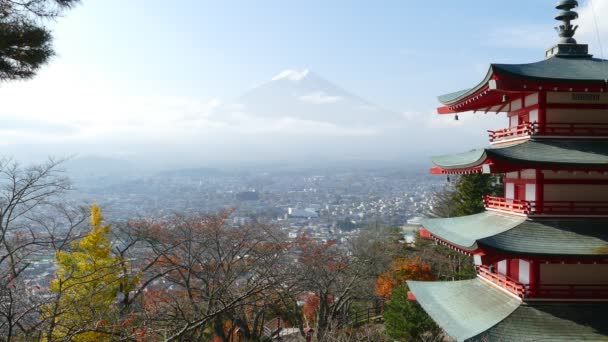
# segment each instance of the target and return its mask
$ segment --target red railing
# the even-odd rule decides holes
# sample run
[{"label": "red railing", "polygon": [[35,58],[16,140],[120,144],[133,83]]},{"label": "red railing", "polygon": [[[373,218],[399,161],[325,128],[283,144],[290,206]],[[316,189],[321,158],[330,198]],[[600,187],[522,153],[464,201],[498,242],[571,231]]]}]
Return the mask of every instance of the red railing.
[{"label": "red railing", "polygon": [[498,197],[489,196],[484,197],[485,208],[490,209],[502,210],[516,213],[525,214],[530,214],[532,211],[532,206],[530,202],[521,200],[509,199]]},{"label": "red railing", "polygon": [[608,299],[608,284],[590,285],[592,284],[542,284],[538,286],[526,286],[526,292],[532,294],[536,298],[553,298],[576,299]]},{"label": "red railing", "polygon": [[497,130],[488,130],[489,135],[490,139],[490,142],[494,142],[504,140],[520,137],[533,135],[535,131],[534,130],[535,128],[533,123],[526,123],[513,127]]},{"label": "red railing", "polygon": [[492,273],[487,266],[476,266],[477,271],[480,276],[487,280],[488,280],[497,285],[520,297],[524,297],[526,293],[526,289],[524,285],[508,277],[501,274],[496,273]]},{"label": "red railing", "polygon": [[554,136],[579,136],[606,137],[608,140],[608,123],[549,123],[541,124],[535,122],[531,123],[524,123],[517,126],[498,130],[488,130],[490,142],[497,142],[510,139],[535,135]]},{"label": "red railing", "polygon": [[499,197],[485,196],[484,201],[486,209],[491,209],[505,211],[519,214],[532,215],[574,215],[593,216],[608,215],[608,201],[548,201],[540,202],[509,199]]}]

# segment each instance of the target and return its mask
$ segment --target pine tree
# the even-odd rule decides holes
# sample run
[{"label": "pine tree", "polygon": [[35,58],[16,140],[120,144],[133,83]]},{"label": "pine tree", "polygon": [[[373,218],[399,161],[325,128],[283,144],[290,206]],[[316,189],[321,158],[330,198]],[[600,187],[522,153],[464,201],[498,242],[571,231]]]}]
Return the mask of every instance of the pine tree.
[{"label": "pine tree", "polygon": [[71,251],[56,253],[57,275],[51,284],[51,292],[56,294],[56,301],[43,309],[46,318],[50,321],[46,336],[48,340],[68,339],[74,341],[99,341],[110,340],[109,335],[101,332],[108,323],[116,320],[110,317],[115,313],[115,302],[120,289],[121,277],[120,259],[112,255],[110,242],[108,238],[110,231],[110,225],[104,225],[100,208],[95,204],[91,208],[91,231],[80,240],[73,243]]},{"label": "pine tree", "polygon": [[75,5],[80,0],[32,0],[24,1],[0,0],[0,81],[26,79],[33,77],[36,71],[50,59],[54,54],[52,46],[52,36],[49,30],[41,24],[41,19],[52,19],[60,15],[62,11]]},{"label": "pine tree", "polygon": [[[408,286],[404,284],[393,291],[390,302],[387,303],[384,314],[386,333],[392,338],[399,341],[422,341],[420,340],[430,341],[439,336],[441,331],[431,318],[425,312],[418,303],[414,302],[408,300]],[[439,338],[435,340],[444,340]]]},{"label": "pine tree", "polygon": [[502,184],[499,183],[499,179],[496,176],[484,174],[471,174],[458,177],[453,185],[449,185],[442,191],[435,195],[434,204],[432,209],[428,214],[433,217],[454,217],[470,215],[480,213],[485,210],[483,200],[484,196],[501,196],[503,192]]},{"label": "pine tree", "polygon": [[483,198],[487,195],[494,196],[500,194],[501,188],[494,176],[485,174],[471,174],[460,177],[456,185],[456,190],[454,194],[453,199],[455,206],[453,216],[463,216],[475,214],[483,212],[485,209]]}]

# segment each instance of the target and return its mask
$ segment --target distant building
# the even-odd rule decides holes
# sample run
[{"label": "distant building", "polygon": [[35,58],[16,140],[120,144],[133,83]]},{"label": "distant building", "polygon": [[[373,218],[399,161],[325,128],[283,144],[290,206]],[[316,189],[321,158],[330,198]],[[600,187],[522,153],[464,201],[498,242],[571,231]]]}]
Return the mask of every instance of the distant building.
[{"label": "distant building", "polygon": [[305,210],[293,208],[288,208],[288,216],[292,218],[305,218],[310,219],[319,217],[318,213],[311,208],[303,209]]},{"label": "distant building", "polygon": [[255,191],[248,191],[240,192],[236,194],[236,199],[240,201],[255,201],[259,200],[259,194],[258,192],[254,190]]}]

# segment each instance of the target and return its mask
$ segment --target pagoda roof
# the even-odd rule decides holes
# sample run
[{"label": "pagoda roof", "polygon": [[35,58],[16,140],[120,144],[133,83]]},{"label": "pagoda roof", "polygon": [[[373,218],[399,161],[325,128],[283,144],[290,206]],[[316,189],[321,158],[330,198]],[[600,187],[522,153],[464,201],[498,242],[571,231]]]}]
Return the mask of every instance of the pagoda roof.
[{"label": "pagoda roof", "polygon": [[423,220],[422,225],[434,236],[466,251],[473,251],[484,247],[515,254],[533,255],[590,256],[608,255],[608,220],[533,220],[503,215],[491,212],[484,212],[479,214],[453,218],[440,218]]},{"label": "pagoda roof", "polygon": [[478,278],[471,280],[448,282],[429,282],[407,281],[409,288],[415,296],[416,300],[441,328],[449,335],[458,341],[464,341],[470,338],[480,335],[505,319],[521,305],[521,300],[497,288],[483,280]]},{"label": "pagoda roof", "polygon": [[514,217],[501,215],[489,212],[482,213],[468,216],[449,218],[426,219],[421,222],[424,227],[435,236],[452,244],[467,250],[473,250],[477,249],[476,244],[478,240],[494,236],[510,230],[525,222],[525,218]]},{"label": "pagoda roof", "polygon": [[504,320],[480,335],[473,338],[468,341],[500,341],[509,342],[532,341],[608,341],[608,324],[605,316],[608,309],[608,303],[536,303],[532,304],[523,304]]},{"label": "pagoda roof", "polygon": [[450,282],[425,282],[411,281],[407,282],[417,301],[423,308],[447,334],[458,341],[503,341],[507,342],[532,341],[608,341],[608,328],[605,315],[608,309],[608,303],[525,303],[513,296],[506,293],[483,280],[478,279]]},{"label": "pagoda roof", "polygon": [[445,105],[453,104],[477,93],[488,86],[489,82],[497,76],[505,76],[518,79],[525,79],[537,81],[544,81],[552,83],[566,82],[585,83],[590,83],[605,82],[607,70],[606,72],[605,60],[591,57],[563,57],[555,56],[538,62],[523,64],[491,64],[486,76],[479,84],[474,87],[444,95],[438,97],[439,101]]},{"label": "pagoda roof", "polygon": [[556,221],[552,220],[526,220],[521,224],[505,232],[477,240],[479,246],[492,248],[512,253],[519,253],[529,255],[551,255],[558,254],[564,256],[589,256],[608,255],[608,220],[601,220],[597,221],[589,220]]},{"label": "pagoda roof", "polygon": [[590,141],[568,141],[530,140],[522,143],[503,147],[497,147],[478,149],[463,153],[433,157],[432,162],[444,170],[459,170],[479,167],[485,164],[503,162],[519,165],[553,167],[563,166],[568,167],[608,167],[608,142]]}]

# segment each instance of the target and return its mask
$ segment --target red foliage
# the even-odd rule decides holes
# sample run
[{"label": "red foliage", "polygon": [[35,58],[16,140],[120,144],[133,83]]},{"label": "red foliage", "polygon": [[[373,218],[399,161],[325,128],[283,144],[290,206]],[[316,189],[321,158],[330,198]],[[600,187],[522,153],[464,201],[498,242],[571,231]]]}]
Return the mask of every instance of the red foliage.
[{"label": "red foliage", "polygon": [[391,297],[394,288],[404,283],[408,280],[429,281],[435,280],[435,279],[431,272],[430,265],[421,262],[419,258],[412,259],[398,258],[393,261],[389,270],[381,274],[376,281],[376,293],[381,296],[387,299]]}]

